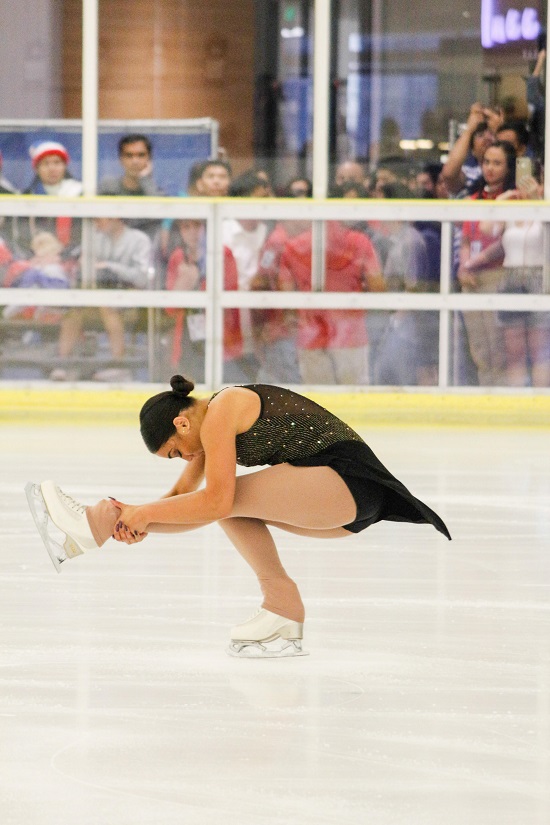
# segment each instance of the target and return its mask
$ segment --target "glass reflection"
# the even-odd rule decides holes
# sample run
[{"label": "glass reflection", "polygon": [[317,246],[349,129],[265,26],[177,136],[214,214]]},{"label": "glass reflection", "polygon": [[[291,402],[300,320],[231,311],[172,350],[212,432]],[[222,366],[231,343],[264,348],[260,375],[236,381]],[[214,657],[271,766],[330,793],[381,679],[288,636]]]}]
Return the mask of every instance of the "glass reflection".
[{"label": "glass reflection", "polygon": [[[542,311],[500,310],[495,312],[477,312],[455,313],[451,327],[451,383],[460,386],[466,385],[485,386],[482,382],[483,373],[479,368],[479,352],[485,352],[488,338],[487,329],[494,337],[495,345],[499,347],[499,356],[493,360],[499,371],[494,373],[495,386],[512,387],[550,387],[550,313]],[[487,332],[480,342],[472,336],[472,329]]]},{"label": "glass reflection", "polygon": [[[456,288],[469,294],[540,294],[543,290],[543,271],[545,259],[545,228],[540,220],[506,222],[485,220],[465,222],[454,228],[454,267]],[[478,383],[483,386],[548,386],[548,337],[545,313],[509,311],[465,311],[462,316],[471,360],[476,370]],[[537,200],[543,195],[540,173],[529,157],[517,156],[513,146],[505,141],[498,141],[484,151],[481,182],[471,198],[501,200]]]}]

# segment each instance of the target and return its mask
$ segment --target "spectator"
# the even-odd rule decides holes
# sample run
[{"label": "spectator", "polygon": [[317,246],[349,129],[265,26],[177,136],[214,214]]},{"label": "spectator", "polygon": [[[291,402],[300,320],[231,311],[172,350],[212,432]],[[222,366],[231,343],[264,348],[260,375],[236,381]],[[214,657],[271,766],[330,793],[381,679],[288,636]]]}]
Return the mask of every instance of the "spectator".
[{"label": "spectator", "polygon": [[[62,245],[54,234],[42,231],[35,234],[31,241],[31,247],[33,254],[30,259],[15,261],[8,270],[4,286],[14,288],[37,288],[58,289],[69,288],[71,284],[69,274],[66,267],[61,258]],[[59,323],[64,310],[53,307],[18,306],[12,305],[4,308],[3,318],[18,318],[37,321],[44,323]]]},{"label": "spectator", "polygon": [[[395,221],[387,223],[387,229],[390,235],[391,245],[384,269],[384,274],[386,281],[386,288],[391,291],[396,291],[416,289],[425,276],[428,264],[426,247],[421,235],[409,222]],[[411,191],[401,184],[384,184],[381,189],[382,198],[401,199],[411,198]]]},{"label": "spectator", "polygon": [[437,183],[442,170],[442,164],[432,163],[427,163],[416,173],[415,180],[416,197],[427,198],[437,198]]},{"label": "spectator", "polygon": [[503,123],[498,129],[496,133],[497,140],[501,141],[505,141],[511,144],[515,150],[516,157],[522,157],[530,153],[529,146],[529,141],[530,135],[526,123],[520,119]]},{"label": "spectator", "polygon": [[[168,265],[166,288],[173,290],[203,290],[206,286],[206,245],[205,226],[202,221],[184,219],[177,222],[182,244],[171,253]],[[206,318],[204,310],[178,308],[166,310],[174,319],[170,360],[170,375],[181,367],[197,382],[204,382],[205,374],[205,358]],[[236,380],[244,380],[240,367],[240,359],[242,355],[242,340],[240,331],[239,310],[230,308],[224,311],[224,378],[228,381],[227,374],[239,376]],[[237,290],[237,269],[231,251],[224,247],[224,286],[226,290]]]},{"label": "spectator", "polygon": [[[404,385],[432,385],[437,383],[438,349],[438,313],[426,311],[421,312],[399,310],[390,314],[379,342],[373,365],[374,379],[377,384]],[[436,237],[432,237],[434,230],[428,222],[420,222],[420,229],[415,224],[404,222],[389,222],[387,228],[390,232],[391,247],[384,267],[387,290],[425,291],[433,288],[439,277],[439,256],[432,250],[431,258],[428,250],[427,239],[439,250]],[[382,197],[403,199],[411,196],[410,190],[402,184],[386,184],[382,186]]]},{"label": "spectator", "polygon": [[[367,221],[354,219],[356,220],[341,222],[349,228],[358,231],[366,235],[375,248],[378,258],[382,265],[383,269],[390,247],[390,242],[387,236],[386,227],[386,223],[373,220]],[[333,196],[346,199],[361,198],[366,198],[370,197],[370,193],[362,184],[351,181],[348,181],[333,189]],[[378,314],[376,310],[368,314],[368,323],[369,325]]]},{"label": "spectator", "polygon": [[[98,195],[115,196],[138,196],[157,197],[165,194],[158,186],[153,178],[152,145],[148,137],[141,134],[129,134],[120,139],[118,146],[118,152],[119,160],[123,170],[123,175],[116,177],[107,177],[101,181],[98,190]],[[160,222],[143,218],[127,219],[127,226],[140,230],[153,239],[160,226]]]},{"label": "spectator", "polygon": [[68,171],[68,166],[70,159],[68,151],[61,143],[53,141],[44,141],[32,146],[29,151],[35,176],[24,194],[34,194],[49,195],[61,197],[76,197],[82,195],[82,183],[73,178]]},{"label": "spectator", "polygon": [[[44,141],[31,147],[29,151],[34,172],[33,180],[23,194],[47,195],[61,197],[79,197],[82,193],[82,183],[74,179],[67,169],[70,159],[67,149],[60,143],[53,141]],[[80,244],[81,232],[81,222],[67,217],[49,218],[31,218],[17,222],[17,243],[25,250],[30,250],[32,237],[39,231],[53,232],[62,244],[65,256],[70,256]]]},{"label": "spectator", "polygon": [[98,189],[98,195],[125,196],[159,196],[164,194],[157,185],[153,177],[152,152],[152,145],[150,140],[147,136],[140,134],[129,134],[120,139],[118,146],[118,157],[124,173],[117,177],[108,177],[102,180]]},{"label": "spectator", "polygon": [[224,197],[229,195],[229,190],[231,183],[231,167],[226,161],[218,159],[215,159],[204,162],[202,171],[196,182],[196,186],[197,194],[201,196],[216,197]]},{"label": "spectator", "polygon": [[[231,181],[231,167],[226,161],[218,159],[199,161],[192,166],[190,173],[187,195],[202,197],[224,197],[228,195]],[[166,279],[166,265],[171,254],[180,244],[180,234],[177,227],[174,228],[172,220],[168,219],[162,222],[162,226],[155,239],[153,254],[159,287],[163,289]]]},{"label": "spectator", "polygon": [[451,194],[457,197],[466,197],[471,194],[479,181],[482,173],[481,162],[486,148],[494,142],[497,129],[503,124],[503,117],[501,111],[483,107],[480,103],[474,103],[471,108],[469,116],[464,130],[456,141],[450,152],[442,171],[444,179]]},{"label": "spectator", "polygon": [[[300,371],[303,382],[307,384],[340,384],[363,385],[369,382],[368,342],[364,310],[313,310],[299,309],[298,314],[298,341]],[[326,274],[325,289],[329,292],[347,292],[381,289],[381,267],[373,245],[364,235],[336,221],[328,221],[326,225]],[[279,280],[282,289],[310,291],[312,287],[312,231],[310,229],[287,242],[282,253]]]},{"label": "spectator", "polygon": [[269,174],[266,169],[260,167],[255,169],[258,178],[264,182],[268,197],[274,197],[274,193],[270,175]]},{"label": "spectator", "polygon": [[[498,312],[498,321],[503,327],[506,377],[508,386],[550,387],[550,312],[502,312]],[[501,241],[504,252],[504,278],[499,288],[502,293],[541,294],[543,290],[544,242],[544,225],[539,221],[507,223],[504,227]],[[543,197],[543,189],[532,176],[520,180],[513,196],[519,199],[531,199]]]},{"label": "spectator", "polygon": [[356,161],[348,160],[339,164],[336,169],[334,179],[334,185],[339,186],[350,181],[357,184],[364,184],[365,176],[365,172],[362,164]]},{"label": "spectator", "polygon": [[368,197],[368,191],[364,188],[363,183],[352,181],[346,181],[339,185],[335,185],[331,190],[330,197],[341,198],[364,198]]},{"label": "spectator", "polygon": [[193,164],[189,172],[187,190],[186,195],[194,198],[200,194],[197,187],[198,180],[201,178],[205,167],[206,161],[199,161]]},{"label": "spectator", "polygon": [[[409,184],[411,173],[411,166],[409,162],[405,160],[395,160],[392,162],[386,162],[377,169],[374,174],[374,179],[371,190],[372,197],[379,198],[384,198],[382,187],[386,184],[399,184],[409,188]],[[410,197],[410,190],[407,196]]]},{"label": "spectator", "polygon": [[[446,187],[451,197],[465,198],[471,195],[477,188],[482,178],[481,164],[486,148],[494,143],[496,131],[503,122],[503,116],[500,110],[485,109],[480,103],[474,103],[471,108],[465,129],[459,137],[450,152],[442,171],[442,179],[438,188]],[[454,225],[452,236],[452,275],[456,276],[460,263],[460,252],[462,240],[460,225]]]},{"label": "spectator", "polygon": [[[508,386],[525,386],[548,387],[550,383],[550,312],[516,311],[498,311],[497,322],[502,329],[504,346],[505,376]],[[488,259],[503,255],[503,274],[498,288],[500,293],[527,294],[539,295],[543,292],[544,240],[544,225],[539,221],[521,221],[509,223],[501,223],[493,225],[493,234],[498,234],[498,239],[484,253]],[[517,183],[516,189],[509,189],[501,195],[499,199],[527,199],[532,200],[543,197],[543,188],[532,176],[523,176]]]},{"label": "spectator", "polygon": [[[255,353],[260,363],[258,374],[256,380],[261,383],[285,384],[299,384],[301,380],[295,339],[296,329],[295,312],[281,309],[253,309],[251,315],[253,333],[255,344]],[[253,290],[280,290],[279,278],[281,257],[287,243],[293,238],[308,230],[311,226],[311,222],[298,220],[285,220],[278,223],[267,239],[260,256],[258,272],[253,278],[249,287]]]},{"label": "spectator", "polygon": [[264,176],[256,171],[251,169],[243,173],[237,178],[233,180],[230,186],[229,193],[230,197],[269,197],[270,190],[270,186],[266,181]]},{"label": "spectator", "polygon": [[[503,258],[502,249],[494,244],[500,233],[499,226],[489,221],[463,223],[458,278],[463,293],[493,293],[498,291],[503,276],[502,267]],[[479,383],[484,386],[497,386],[502,384],[504,367],[502,329],[497,323],[496,314],[492,311],[463,312],[470,353],[477,370]],[[482,162],[483,175],[476,192],[471,196],[472,200],[496,200],[515,188],[515,152],[510,144],[502,141],[494,144],[486,149]]]},{"label": "spectator", "polygon": [[[164,288],[166,281],[166,266],[172,252],[180,245],[181,238],[179,227],[169,218],[162,221],[161,227],[153,241],[153,258],[157,275],[157,288]],[[209,161],[202,160],[194,163],[191,168],[189,174],[187,191],[178,193],[182,197],[186,196],[193,197],[199,196],[198,183]]]},{"label": "spectator", "polygon": [[[94,243],[96,285],[103,289],[143,289],[147,287],[151,252],[151,243],[149,237],[139,230],[128,226],[120,218],[96,218],[95,222]],[[118,362],[125,357],[125,321],[137,313],[133,310],[126,311],[110,307],[93,308],[75,308],[68,311],[62,321],[58,349],[59,357],[64,360],[69,358],[78,342],[85,324],[96,321],[98,313],[108,336],[112,359]],[[96,372],[92,377],[96,380],[129,380],[131,376],[128,371],[117,367]],[[50,376],[51,380],[76,380],[77,374],[63,367],[54,370]]]},{"label": "spectator", "polygon": [[311,198],[313,193],[313,186],[311,181],[308,178],[297,176],[290,180],[284,188],[282,193],[282,197]]},{"label": "spectator", "polygon": [[[232,253],[236,262],[238,277],[238,286],[240,290],[249,290],[258,270],[260,254],[266,240],[268,230],[265,223],[256,219],[229,219],[224,222],[222,233],[223,243]],[[254,380],[259,367],[259,361],[255,352],[255,344],[252,329],[251,313],[249,309],[239,309],[243,342],[243,356],[242,363],[246,371],[247,380]],[[249,170],[241,175],[232,182],[229,194],[234,197],[268,197],[268,191],[265,183],[254,170]]]},{"label": "spectator", "polygon": [[[206,279],[206,239],[203,221],[183,219],[174,222],[173,228],[177,233],[179,241],[170,255],[167,268],[166,289],[185,291],[204,288]],[[167,314],[174,318],[170,364],[171,375],[178,370],[180,364],[195,382],[204,382],[204,367],[206,328],[206,314],[203,309],[166,309]]]}]

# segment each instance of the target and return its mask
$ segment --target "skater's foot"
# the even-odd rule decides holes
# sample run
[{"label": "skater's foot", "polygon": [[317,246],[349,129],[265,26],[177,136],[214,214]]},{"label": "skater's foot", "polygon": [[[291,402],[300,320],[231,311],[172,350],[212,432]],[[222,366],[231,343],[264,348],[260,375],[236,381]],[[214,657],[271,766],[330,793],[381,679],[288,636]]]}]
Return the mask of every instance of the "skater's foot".
[{"label": "skater's foot", "polygon": [[50,480],[40,484],[28,483],[25,489],[29,506],[37,527],[55,567],[59,571],[62,563],[98,546],[90,527],[86,513],[87,507],[64,492]]},{"label": "skater's foot", "polygon": [[273,658],[303,655],[307,655],[302,649],[303,623],[296,622],[262,608],[247,621],[240,625],[234,627],[231,632],[231,641],[228,652],[230,655],[249,658]]}]

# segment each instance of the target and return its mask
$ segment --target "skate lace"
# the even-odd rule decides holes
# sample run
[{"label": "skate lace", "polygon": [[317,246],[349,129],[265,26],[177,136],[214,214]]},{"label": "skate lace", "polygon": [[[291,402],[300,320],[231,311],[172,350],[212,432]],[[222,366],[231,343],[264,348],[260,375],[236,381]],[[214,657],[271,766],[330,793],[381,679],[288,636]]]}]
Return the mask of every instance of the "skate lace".
[{"label": "skate lace", "polygon": [[86,506],[77,501],[58,487],[57,488],[58,492],[64,504],[73,511],[78,514],[85,514]]}]

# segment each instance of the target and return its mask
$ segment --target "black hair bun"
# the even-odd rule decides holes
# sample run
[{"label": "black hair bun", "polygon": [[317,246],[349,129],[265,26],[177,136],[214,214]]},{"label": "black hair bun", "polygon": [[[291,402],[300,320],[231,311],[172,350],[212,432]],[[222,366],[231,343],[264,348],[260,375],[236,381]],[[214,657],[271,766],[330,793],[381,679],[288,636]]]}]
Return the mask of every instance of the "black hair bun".
[{"label": "black hair bun", "polygon": [[194,387],[194,383],[186,379],[180,375],[175,375],[170,379],[170,383],[173,392],[177,395],[182,397],[186,397],[193,391]]}]

